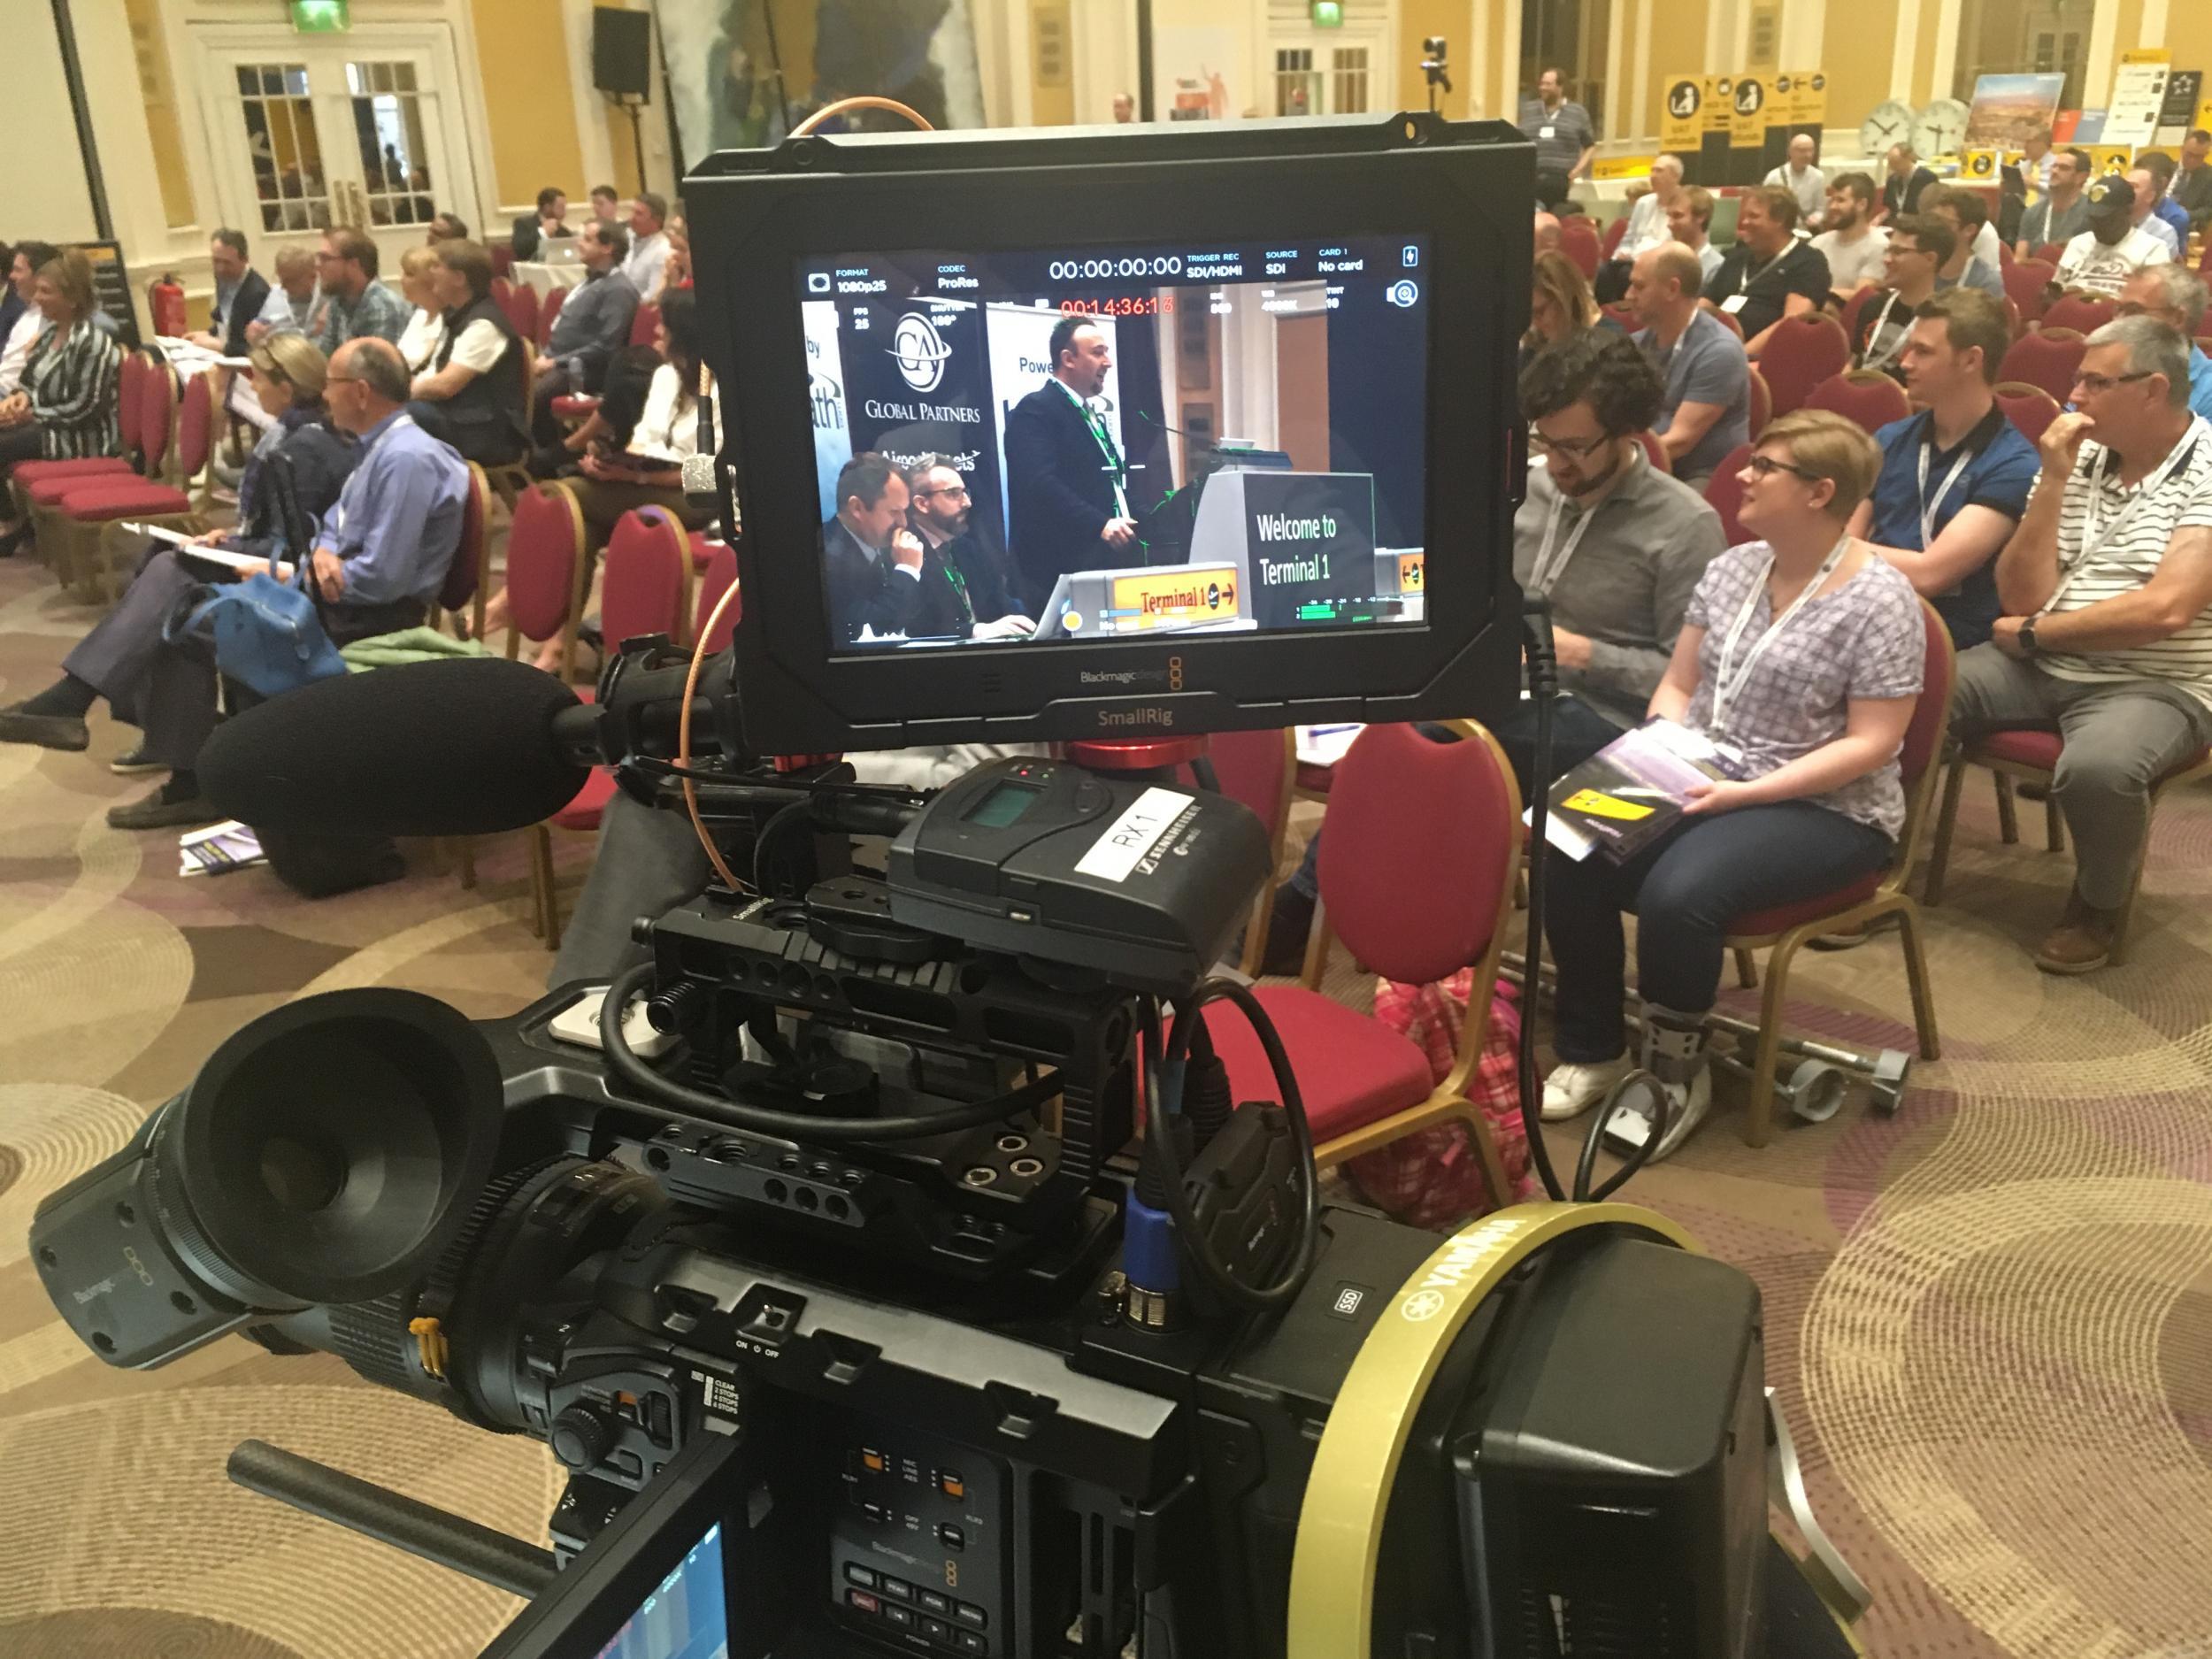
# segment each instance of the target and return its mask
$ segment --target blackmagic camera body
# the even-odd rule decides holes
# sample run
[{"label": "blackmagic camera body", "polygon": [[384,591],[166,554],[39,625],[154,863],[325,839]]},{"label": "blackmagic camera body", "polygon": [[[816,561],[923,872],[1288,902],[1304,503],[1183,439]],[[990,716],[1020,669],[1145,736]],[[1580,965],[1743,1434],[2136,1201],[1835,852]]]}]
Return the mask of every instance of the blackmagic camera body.
[{"label": "blackmagic camera body", "polygon": [[[408,1513],[248,1443],[235,1475],[533,1597],[491,1655],[999,1655],[1017,1659],[1817,1654],[1848,1648],[1766,1531],[1768,1428],[1757,1291],[1655,1214],[1616,1204],[1524,1204],[1443,1239],[1320,1197],[1310,1126],[1263,1002],[1216,974],[1266,876],[1270,845],[1253,814],[1210,787],[1198,731],[1495,712],[1515,694],[1520,609],[1507,556],[1524,456],[1510,372],[1527,287],[1530,150],[1510,129],[1418,116],[1243,125],[1217,132],[794,139],[772,153],[712,157],[685,188],[719,391],[718,469],[747,597],[734,653],[703,662],[660,640],[626,646],[588,706],[512,664],[444,662],[310,687],[226,724],[202,775],[241,817],[311,828],[364,810],[396,833],[462,833],[535,821],[605,763],[634,796],[686,814],[715,850],[718,877],[696,899],[639,924],[649,961],[488,1024],[404,991],[342,991],[283,1008],[237,1033],[124,1150],[41,1204],[33,1253],[63,1317],[111,1363],[153,1366],[232,1332],[280,1352],[321,1351],[489,1430],[542,1438],[572,1475],[550,1526],[562,1570],[448,1517]],[[998,759],[933,795],[865,787],[829,749],[1037,738],[1131,740]],[[486,721],[472,804],[427,800],[419,733],[465,707]],[[959,187],[979,233],[961,250],[867,246],[898,202]],[[1270,1087],[1233,1087],[1210,1033],[1250,1019],[1275,1063]],[[388,757],[312,737],[397,730]]]}]

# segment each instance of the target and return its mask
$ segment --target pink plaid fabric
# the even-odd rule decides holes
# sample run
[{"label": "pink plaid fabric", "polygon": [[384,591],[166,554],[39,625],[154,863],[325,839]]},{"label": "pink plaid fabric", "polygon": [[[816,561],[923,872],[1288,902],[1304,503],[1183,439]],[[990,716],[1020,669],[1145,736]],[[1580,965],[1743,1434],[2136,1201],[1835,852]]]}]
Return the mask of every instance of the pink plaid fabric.
[{"label": "pink plaid fabric", "polygon": [[[1348,1162],[1345,1171],[1367,1200],[1408,1225],[1437,1229],[1451,1227],[1492,1209],[1480,1158],[1463,1125],[1456,1123],[1428,1128]],[[1515,1058],[1520,1020],[1517,988],[1501,979],[1494,987],[1494,1004],[1484,1048],[1471,1084],[1471,1096],[1491,1129],[1517,1202],[1531,1193],[1529,1152],[1518,1103]],[[1429,1062],[1433,1080],[1440,1083],[1452,1070],[1455,1041],[1465,1012],[1473,972],[1463,968],[1448,980],[1420,986],[1378,980],[1374,1018],[1417,1044]]]}]

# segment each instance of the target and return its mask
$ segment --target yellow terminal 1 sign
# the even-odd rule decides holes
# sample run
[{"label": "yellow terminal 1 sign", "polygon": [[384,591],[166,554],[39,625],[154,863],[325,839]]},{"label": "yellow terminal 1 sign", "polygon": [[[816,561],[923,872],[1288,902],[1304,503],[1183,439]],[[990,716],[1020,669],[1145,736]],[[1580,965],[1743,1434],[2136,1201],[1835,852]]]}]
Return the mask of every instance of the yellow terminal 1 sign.
[{"label": "yellow terminal 1 sign", "polygon": [[1116,633],[1231,620],[1241,615],[1239,574],[1235,565],[1169,567],[1115,577],[1110,592],[1111,630]]}]

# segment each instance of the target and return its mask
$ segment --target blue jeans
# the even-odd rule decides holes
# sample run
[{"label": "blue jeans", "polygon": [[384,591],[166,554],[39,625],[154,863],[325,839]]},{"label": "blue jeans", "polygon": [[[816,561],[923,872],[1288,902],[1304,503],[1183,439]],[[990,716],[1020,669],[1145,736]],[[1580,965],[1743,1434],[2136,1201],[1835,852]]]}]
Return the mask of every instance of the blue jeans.
[{"label": "blue jeans", "polygon": [[1561,1061],[1597,1064],[1624,1053],[1625,981],[1624,910],[1638,913],[1638,987],[1644,1000],[1677,1012],[1701,1016],[1714,1006],[1724,955],[1724,939],[1738,917],[1820,896],[1886,865],[1893,844],[1884,833],[1809,801],[1794,801],[1686,819],[1623,864],[1596,854],[1578,864],[1554,852],[1547,860],[1547,938],[1557,968],[1555,1048]]},{"label": "blue jeans", "polygon": [[[1590,757],[1623,733],[1624,728],[1571,695],[1555,699],[1553,712],[1553,780]],[[1491,727],[1514,772],[1525,807],[1528,803],[1534,764],[1535,717],[1533,703],[1518,701],[1510,715]],[[1322,833],[1318,832],[1309,841],[1300,867],[1285,885],[1311,901],[1318,898],[1317,859]],[[1457,741],[1448,727],[1424,724],[1422,733],[1441,741]]]}]

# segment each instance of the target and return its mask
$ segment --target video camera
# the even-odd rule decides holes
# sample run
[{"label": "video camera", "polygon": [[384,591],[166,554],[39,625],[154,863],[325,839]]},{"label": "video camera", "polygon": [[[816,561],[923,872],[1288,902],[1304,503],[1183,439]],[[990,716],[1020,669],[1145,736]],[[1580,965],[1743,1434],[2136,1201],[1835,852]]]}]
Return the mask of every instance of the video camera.
[{"label": "video camera", "polygon": [[[532,1598],[490,1655],[997,1655],[1008,1659],[1823,1654],[1849,1644],[1766,1529],[1769,1418],[1757,1290],[1658,1215],[1613,1203],[1521,1205],[1444,1240],[1322,1196],[1310,1124],[1265,1001],[1214,972],[1265,877],[1270,845],[1253,814],[1206,785],[1201,731],[1483,712],[1516,695],[1521,608],[1506,556],[1524,457],[1511,402],[1512,351],[1526,303],[1531,151],[1510,128],[1414,116],[1138,133],[792,139],[769,153],[712,157],[686,185],[723,421],[718,465],[747,599],[733,653],[630,641],[589,703],[516,664],[448,661],[313,685],[227,723],[201,768],[213,797],[250,821],[464,834],[537,822],[605,764],[635,796],[685,811],[714,856],[717,881],[639,932],[649,962],[485,1024],[401,990],[347,990],[286,1006],[236,1033],[124,1150],[40,1205],[32,1252],[62,1317],[111,1363],[152,1367],[234,1331],[279,1353],[320,1351],[489,1430],[542,1438],[571,1474],[547,1553],[251,1441],[233,1456],[233,1478]],[[864,786],[819,750],[941,741],[1135,737],[996,760],[930,796]],[[962,251],[849,251],[925,190],[983,228]],[[1000,581],[1032,632],[953,608],[942,634],[875,626],[937,593]],[[932,526],[904,487],[963,456],[966,516]],[[1215,1033],[1249,1021],[1273,1079],[1266,1098],[1233,1083]]]}]

